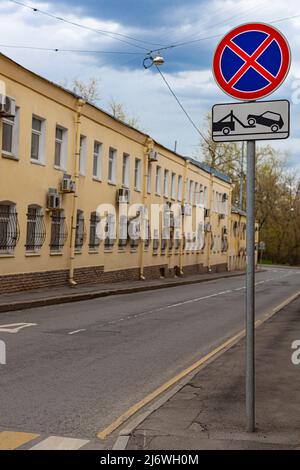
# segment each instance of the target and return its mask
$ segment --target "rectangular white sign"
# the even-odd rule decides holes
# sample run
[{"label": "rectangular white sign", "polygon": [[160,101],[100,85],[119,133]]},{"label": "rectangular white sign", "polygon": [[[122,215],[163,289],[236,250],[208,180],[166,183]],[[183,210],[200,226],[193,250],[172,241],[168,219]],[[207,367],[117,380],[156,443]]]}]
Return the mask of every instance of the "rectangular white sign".
[{"label": "rectangular white sign", "polygon": [[218,142],[243,141],[252,140],[262,140],[285,139],[289,137],[290,105],[288,100],[278,100],[276,101],[269,101],[247,102],[214,105],[212,111],[212,135],[213,141]]}]

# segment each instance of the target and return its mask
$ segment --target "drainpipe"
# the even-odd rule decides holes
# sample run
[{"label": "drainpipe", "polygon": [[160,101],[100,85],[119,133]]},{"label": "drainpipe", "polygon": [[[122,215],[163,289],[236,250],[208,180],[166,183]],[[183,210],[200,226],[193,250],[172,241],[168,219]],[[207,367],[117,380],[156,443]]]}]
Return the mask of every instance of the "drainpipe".
[{"label": "drainpipe", "polygon": [[227,240],[228,245],[227,254],[227,271],[230,271],[230,244],[231,238],[230,240],[231,234],[231,217],[232,217],[231,213],[232,195],[232,186],[230,187],[229,196],[227,209],[228,213],[228,222],[227,227],[228,231]]},{"label": "drainpipe", "polygon": [[[142,194],[142,202],[144,207],[146,208],[147,196],[147,190],[148,168],[148,159],[149,151],[153,149],[154,144],[152,139],[148,138],[145,140],[143,152],[144,153],[143,164],[143,171]],[[144,271],[144,260],[145,244],[145,240],[143,236],[140,245],[140,272],[139,274],[140,280],[145,280]],[[144,218],[141,225],[142,231],[142,236],[145,233]]]},{"label": "drainpipe", "polygon": [[[210,177],[210,189],[208,197],[210,212],[209,224],[210,222],[211,224],[212,215],[213,203],[212,199],[213,189],[214,176],[211,172]],[[207,260],[207,264],[208,272],[211,272],[210,258],[211,248],[212,234],[211,230],[208,234],[208,243]]]},{"label": "drainpipe", "polygon": [[69,277],[69,284],[72,286],[76,286],[77,284],[74,278],[75,250],[76,226],[78,203],[79,181],[79,170],[80,148],[81,122],[81,118],[82,108],[85,104],[85,101],[79,98],[77,102],[76,115],[76,124],[75,122],[76,130],[75,129],[76,137],[76,145],[75,149],[74,170],[75,191],[73,194],[73,206],[71,224],[71,242]]},{"label": "drainpipe", "polygon": [[[179,264],[180,271],[180,275],[184,275],[183,266],[183,250],[184,230],[184,215],[182,215],[181,239],[180,243]],[[182,205],[183,209],[185,207],[186,199],[187,172],[189,165],[189,160],[186,160],[185,162],[183,179],[182,196]]]}]

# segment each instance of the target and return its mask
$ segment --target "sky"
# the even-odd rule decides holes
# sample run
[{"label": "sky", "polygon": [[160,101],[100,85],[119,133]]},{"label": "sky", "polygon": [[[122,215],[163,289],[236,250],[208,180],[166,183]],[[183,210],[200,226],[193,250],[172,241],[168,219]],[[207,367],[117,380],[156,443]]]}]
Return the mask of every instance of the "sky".
[{"label": "sky", "polygon": [[[212,73],[212,61],[215,48],[224,34],[240,24],[254,21],[271,23],[286,36],[292,50],[292,64],[288,77],[282,86],[269,99],[289,99],[291,103],[291,137],[287,140],[272,142],[273,146],[283,152],[289,152],[291,167],[300,169],[299,150],[300,141],[300,9],[298,0],[252,0],[175,0],[55,0],[21,1],[28,5],[85,26],[106,32],[98,33],[65,23],[7,0],[0,0],[0,51],[27,68],[59,84],[71,83],[74,78],[87,81],[92,77],[99,79],[99,106],[105,110],[112,99],[123,103],[129,115],[137,117],[141,128],[167,147],[173,148],[176,140],[178,153],[195,157],[199,152],[200,137],[184,115],[155,68],[144,70],[143,61],[149,51],[188,41],[198,41],[161,51],[166,63],[160,68],[185,108],[199,128],[205,132],[205,118],[214,104],[234,101],[218,88]],[[92,51],[104,51],[107,53],[59,52],[30,50],[7,46],[25,46]],[[299,18],[285,19],[295,15]]]}]

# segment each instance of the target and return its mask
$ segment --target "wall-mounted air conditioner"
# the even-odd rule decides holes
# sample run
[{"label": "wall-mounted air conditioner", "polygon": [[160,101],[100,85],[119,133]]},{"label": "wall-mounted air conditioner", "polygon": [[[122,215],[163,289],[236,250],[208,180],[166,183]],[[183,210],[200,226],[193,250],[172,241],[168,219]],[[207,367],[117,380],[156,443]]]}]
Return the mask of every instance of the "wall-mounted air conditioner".
[{"label": "wall-mounted air conditioner", "polygon": [[47,209],[50,210],[57,210],[61,208],[61,198],[59,194],[58,193],[57,189],[53,188],[49,188],[48,190],[47,197]]},{"label": "wall-mounted air conditioner", "polygon": [[154,150],[150,150],[148,156],[149,161],[152,162],[157,162],[158,160],[158,152]]},{"label": "wall-mounted air conditioner", "polygon": [[187,204],[187,203],[182,206],[182,215],[189,216],[193,215],[192,214],[192,208],[191,204]]},{"label": "wall-mounted air conditioner", "polygon": [[16,103],[15,99],[4,95],[0,95],[0,114],[1,116],[14,117],[16,116]]},{"label": "wall-mounted air conditioner", "polygon": [[117,190],[117,203],[121,204],[124,203],[128,204],[130,200],[130,190],[125,188],[121,188]]},{"label": "wall-mounted air conditioner", "polygon": [[71,175],[65,174],[64,175],[61,184],[61,191],[64,193],[74,193],[76,190],[76,186],[75,182],[71,179]]}]

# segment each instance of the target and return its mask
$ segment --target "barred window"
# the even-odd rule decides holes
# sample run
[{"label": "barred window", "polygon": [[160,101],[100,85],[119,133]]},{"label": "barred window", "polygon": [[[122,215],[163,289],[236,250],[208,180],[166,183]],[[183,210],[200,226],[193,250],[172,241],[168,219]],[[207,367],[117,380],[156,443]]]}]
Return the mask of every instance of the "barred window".
[{"label": "barred window", "polygon": [[119,248],[122,248],[126,247],[128,239],[128,220],[127,216],[120,216],[119,238],[118,244]]},{"label": "barred window", "polygon": [[92,250],[97,250],[100,245],[100,240],[97,235],[97,226],[100,221],[100,216],[96,213],[98,212],[93,212],[91,213],[90,222],[90,230],[89,245],[89,249]]},{"label": "barred window", "polygon": [[33,252],[39,251],[42,247],[45,241],[46,232],[45,229],[44,216],[41,207],[33,205],[28,206],[27,219],[27,228],[26,243],[25,248],[26,246],[26,251],[35,251]]},{"label": "barred window", "polygon": [[1,202],[0,205],[0,253],[13,253],[19,239],[19,227],[15,204],[7,202]]},{"label": "barred window", "polygon": [[86,236],[85,224],[84,219],[84,214],[82,210],[77,210],[76,226],[75,243],[75,250],[80,251],[82,249]]},{"label": "barred window", "polygon": [[112,249],[114,245],[116,236],[116,230],[115,225],[116,227],[115,215],[113,214],[108,214],[107,219],[107,221],[105,229],[105,244],[104,242],[105,249]]},{"label": "barred window", "polygon": [[58,251],[58,252],[62,250],[64,246],[68,236],[67,228],[65,220],[64,210],[60,210],[52,213],[51,220],[51,231],[50,250],[53,251]]}]

